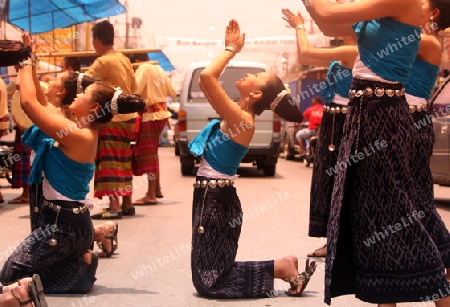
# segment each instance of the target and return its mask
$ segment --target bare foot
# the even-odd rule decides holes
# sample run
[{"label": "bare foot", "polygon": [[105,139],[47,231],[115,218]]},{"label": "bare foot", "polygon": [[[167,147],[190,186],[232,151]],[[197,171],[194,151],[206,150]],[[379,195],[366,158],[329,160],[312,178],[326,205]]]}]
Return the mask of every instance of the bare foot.
[{"label": "bare foot", "polygon": [[23,285],[21,285],[11,289],[11,294],[16,301],[18,301],[20,306],[31,307],[33,306],[32,301],[29,295],[28,288],[28,284],[27,286]]},{"label": "bare foot", "polygon": [[155,198],[149,198],[148,196],[144,196],[144,197],[134,202],[133,201],[133,205],[152,205],[157,204],[157,199]]},{"label": "bare foot", "polygon": [[115,223],[109,221],[105,223],[95,227],[95,231],[94,240],[98,242],[99,243],[99,247],[102,249],[102,253],[99,253],[99,257],[107,257],[109,253],[113,251],[113,243],[111,239],[110,238],[114,236],[115,228]]},{"label": "bare foot", "polygon": [[288,290],[289,294],[294,295],[300,292],[302,288],[303,284],[302,282],[294,282],[299,275],[298,268],[298,261],[297,257],[293,256],[287,256],[275,261],[274,266],[274,277],[282,279],[287,282],[291,283],[291,288]]},{"label": "bare foot", "polygon": [[324,246],[320,248],[315,250],[314,252],[310,253],[307,254],[308,257],[325,257],[327,252],[327,245],[324,245]]}]

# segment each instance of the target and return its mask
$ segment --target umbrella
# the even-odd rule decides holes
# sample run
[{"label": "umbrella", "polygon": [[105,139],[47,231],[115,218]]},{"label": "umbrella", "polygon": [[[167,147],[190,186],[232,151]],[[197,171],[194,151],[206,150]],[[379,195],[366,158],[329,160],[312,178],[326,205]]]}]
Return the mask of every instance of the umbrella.
[{"label": "umbrella", "polygon": [[121,14],[126,12],[125,7],[117,0],[60,0],[56,1],[52,0],[5,0],[0,0],[0,2],[4,2],[5,6],[6,21],[24,30],[34,34],[52,31],[54,28],[65,28],[73,25]]}]

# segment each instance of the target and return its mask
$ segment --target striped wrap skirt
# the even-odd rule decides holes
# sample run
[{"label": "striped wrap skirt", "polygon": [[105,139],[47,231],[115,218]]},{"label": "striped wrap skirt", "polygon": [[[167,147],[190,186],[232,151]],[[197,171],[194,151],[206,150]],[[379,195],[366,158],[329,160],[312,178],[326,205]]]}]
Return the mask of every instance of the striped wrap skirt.
[{"label": "striped wrap skirt", "polygon": [[132,152],[130,142],[135,138],[135,119],[122,122],[111,122],[102,125],[99,133],[97,153],[95,161],[94,188],[94,197],[102,198],[104,196],[132,196],[132,177],[133,175],[131,165]]}]

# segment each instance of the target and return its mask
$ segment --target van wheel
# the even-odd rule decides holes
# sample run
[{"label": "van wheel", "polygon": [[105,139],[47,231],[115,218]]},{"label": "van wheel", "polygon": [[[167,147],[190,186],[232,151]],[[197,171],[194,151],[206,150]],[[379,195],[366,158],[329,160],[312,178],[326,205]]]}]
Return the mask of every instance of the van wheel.
[{"label": "van wheel", "polygon": [[194,164],[181,164],[181,172],[183,176],[191,176],[193,172],[194,166]]},{"label": "van wheel", "polygon": [[180,155],[180,150],[179,145],[176,141],[174,145],[175,149],[175,155],[178,156]]},{"label": "van wheel", "polygon": [[276,164],[264,164],[263,171],[264,171],[264,175],[267,176],[274,176],[275,174],[275,172]]}]

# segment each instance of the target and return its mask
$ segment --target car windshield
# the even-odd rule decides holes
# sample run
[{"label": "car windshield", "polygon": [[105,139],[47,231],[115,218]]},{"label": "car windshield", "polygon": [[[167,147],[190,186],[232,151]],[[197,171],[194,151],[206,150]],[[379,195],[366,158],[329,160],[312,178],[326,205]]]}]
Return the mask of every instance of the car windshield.
[{"label": "car windshield", "polygon": [[[230,98],[234,101],[238,101],[240,95],[236,87],[235,82],[240,79],[245,77],[246,73],[255,74],[266,71],[262,68],[248,67],[227,67],[226,69],[218,79],[222,87]],[[188,97],[189,101],[202,102],[208,102],[204,95],[198,83],[199,77],[201,72],[204,68],[197,68],[193,73],[193,75],[189,90],[189,94]]]}]

